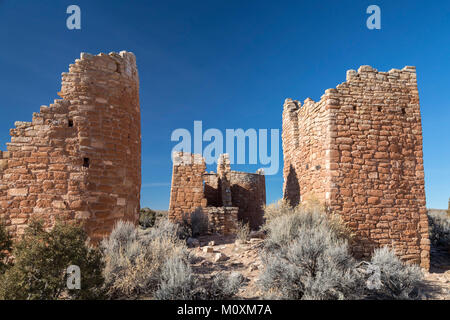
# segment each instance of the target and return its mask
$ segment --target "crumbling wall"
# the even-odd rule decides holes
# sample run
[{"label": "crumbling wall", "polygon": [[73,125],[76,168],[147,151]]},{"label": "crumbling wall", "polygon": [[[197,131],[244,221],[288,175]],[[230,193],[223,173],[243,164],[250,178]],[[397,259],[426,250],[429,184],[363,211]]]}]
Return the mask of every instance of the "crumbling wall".
[{"label": "crumbling wall", "polygon": [[248,222],[252,228],[256,229],[260,227],[263,222],[263,207],[265,203],[265,179],[262,170],[255,174],[231,171],[230,162],[227,153],[219,156],[217,168],[217,173],[205,171],[206,167],[205,162],[201,155],[177,152],[173,156],[173,169],[171,195],[169,209],[169,218],[174,221],[182,221],[185,216],[200,209],[209,216],[210,230],[224,234],[235,232],[237,219]]},{"label": "crumbling wall", "polygon": [[[288,99],[283,114],[283,143],[285,164],[284,175],[285,182],[284,197],[293,202],[309,194],[314,194],[326,203],[330,210],[340,214],[355,233],[355,243],[352,249],[356,257],[369,257],[375,248],[385,245],[393,247],[404,260],[420,264],[424,268],[429,268],[429,251],[428,226],[425,204],[421,119],[415,67],[406,67],[401,70],[394,69],[388,72],[380,72],[368,66],[363,66],[357,71],[351,70],[347,72],[347,81],[332,89],[328,89],[317,104],[308,100],[303,107],[296,108]],[[290,177],[293,167],[296,179]],[[298,129],[294,124],[296,115],[298,122]],[[307,164],[314,173],[306,170]],[[296,190],[295,181],[299,184]]]},{"label": "crumbling wall", "polygon": [[207,214],[209,222],[209,231],[212,233],[216,233],[224,235],[232,234],[236,232],[237,223],[238,219],[238,207],[225,207],[207,207],[202,210]]},{"label": "crumbling wall", "polygon": [[69,221],[82,221],[92,241],[98,241],[112,230],[115,220],[124,219],[136,222],[138,218],[141,180],[139,82],[134,54],[124,51],[119,54],[115,53],[96,55],[83,54],[69,68],[69,72],[62,74],[62,89],[58,94],[63,98],[48,106],[42,106],[39,113],[34,113],[32,122],[15,122],[15,128],[10,130],[11,142],[7,144],[8,152],[3,152],[2,173],[0,184],[0,218],[5,220],[9,229],[15,237],[21,234],[31,218],[42,219],[47,227],[51,227],[57,218]]}]

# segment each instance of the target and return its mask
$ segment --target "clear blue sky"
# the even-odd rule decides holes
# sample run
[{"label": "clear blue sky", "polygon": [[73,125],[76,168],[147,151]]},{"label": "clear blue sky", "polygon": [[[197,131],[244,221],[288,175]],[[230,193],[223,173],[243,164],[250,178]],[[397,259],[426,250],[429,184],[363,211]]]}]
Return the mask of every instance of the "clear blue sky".
[{"label": "clear blue sky", "polygon": [[[346,69],[356,69],[361,65],[371,65],[382,72],[412,64],[417,67],[423,127],[427,206],[446,209],[450,191],[450,98],[450,1],[235,1],[231,0],[183,1],[38,1],[0,0],[0,92],[1,96],[0,149],[5,150],[14,121],[31,121],[32,113],[39,111],[39,106],[51,103],[60,89],[60,75],[83,52],[93,53],[127,50],[136,53],[140,77],[140,92],[142,119],[142,205],[162,210],[168,208],[171,173],[170,152],[175,143],[170,141],[171,132],[177,128],[193,129],[193,120],[202,120],[204,128],[281,129],[282,104],[287,97],[302,100],[309,97],[317,101],[325,90],[345,81]],[[72,4],[80,5],[82,15],[81,22],[82,29],[73,31],[66,28],[66,8]],[[282,169],[278,174],[267,178],[267,199],[270,203],[282,196]],[[381,30],[367,30],[365,9],[373,3],[381,7]],[[236,170],[254,171],[262,165],[232,166]]]}]

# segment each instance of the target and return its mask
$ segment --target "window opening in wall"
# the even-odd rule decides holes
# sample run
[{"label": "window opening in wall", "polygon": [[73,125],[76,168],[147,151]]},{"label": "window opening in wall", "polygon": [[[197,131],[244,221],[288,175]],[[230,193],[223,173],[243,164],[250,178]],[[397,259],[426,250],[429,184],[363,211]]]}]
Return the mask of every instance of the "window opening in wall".
[{"label": "window opening in wall", "polygon": [[72,119],[69,119],[68,122],[68,127],[73,127],[74,124]]},{"label": "window opening in wall", "polygon": [[355,106],[353,106],[353,110],[356,111],[357,107]]},{"label": "window opening in wall", "polygon": [[89,168],[90,164],[90,159],[88,158],[83,158],[83,167]]},{"label": "window opening in wall", "polygon": [[402,108],[402,114],[406,114],[406,112],[405,108]]},{"label": "window opening in wall", "polygon": [[382,110],[382,108],[380,107],[378,107],[378,112],[381,112]]}]

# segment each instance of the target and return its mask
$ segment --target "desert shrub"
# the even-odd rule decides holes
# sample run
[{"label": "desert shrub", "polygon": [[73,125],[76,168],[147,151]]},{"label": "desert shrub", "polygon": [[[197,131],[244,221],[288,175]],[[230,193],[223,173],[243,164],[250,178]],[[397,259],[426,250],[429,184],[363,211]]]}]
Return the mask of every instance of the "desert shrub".
[{"label": "desert shrub", "polygon": [[160,286],[155,295],[155,299],[168,300],[223,300],[232,299],[238,292],[244,282],[244,278],[240,273],[236,272],[229,274],[222,272],[217,273],[211,277],[198,277],[193,274],[192,270],[185,260],[177,258],[172,258],[167,260],[163,268]]},{"label": "desert shrub", "polygon": [[260,285],[268,297],[286,299],[357,299],[363,297],[363,278],[356,270],[356,262],[349,253],[347,242],[347,233],[344,226],[336,226],[337,222],[331,219],[317,207],[311,208],[298,207],[291,209],[281,206],[279,213],[273,212],[265,227],[268,232],[268,236],[265,241],[262,256],[264,268],[260,276]]},{"label": "desert shrub", "polygon": [[190,223],[192,232],[192,236],[195,237],[199,235],[203,235],[207,233],[208,231],[209,223],[208,216],[200,209],[199,209],[190,214]]},{"label": "desert shrub", "polygon": [[109,237],[103,240],[101,247],[103,253],[105,264],[104,274],[105,278],[105,284],[107,292],[110,297],[130,298],[134,298],[140,295],[148,295],[153,296],[160,284],[163,266],[170,259],[176,259],[186,260],[188,255],[187,249],[184,243],[177,238],[177,226],[166,219],[162,219],[157,221],[154,227],[140,232],[133,224],[121,221],[117,223],[113,231]]},{"label": "desert shrub", "polygon": [[160,211],[156,211],[149,208],[142,208],[140,211],[139,223],[141,227],[146,228],[148,228],[153,227],[156,221],[165,217],[164,213]]},{"label": "desert shrub", "polygon": [[266,222],[266,223],[270,223],[273,220],[281,216],[286,215],[293,214],[291,213],[295,212],[295,208],[291,207],[287,201],[283,199],[281,199],[276,202],[265,206],[264,209],[264,218]]},{"label": "desert shrub", "polygon": [[0,221],[0,273],[1,275],[4,271],[5,272],[7,266],[6,261],[7,255],[11,250],[12,243],[11,238],[4,224]]},{"label": "desert shrub", "polygon": [[436,246],[440,246],[449,247],[450,245],[450,217],[442,214],[436,213],[428,213],[429,229],[429,235],[431,243]]},{"label": "desert shrub", "polygon": [[241,221],[240,220],[237,224],[236,234],[236,238],[242,241],[246,241],[249,239],[250,233],[250,228],[248,223],[244,223]]},{"label": "desert shrub", "polygon": [[195,292],[198,288],[196,278],[195,278],[189,265],[186,260],[179,257],[170,257],[165,263],[162,269],[161,276],[161,282],[159,287],[155,294],[155,299],[166,300],[192,300],[195,296]]},{"label": "desert shrub", "polygon": [[190,237],[196,237],[200,235],[204,235],[208,233],[209,225],[209,220],[207,215],[200,208],[191,213],[185,213],[183,216],[182,222],[180,223],[179,236],[180,239],[186,239]]},{"label": "desert shrub", "polygon": [[366,264],[366,270],[368,267],[375,272],[374,282],[371,287],[367,288],[368,297],[372,299],[403,299],[417,299],[421,298],[419,287],[423,277],[420,267],[403,263],[395,254],[393,250],[386,247],[375,250],[370,262]]},{"label": "desert shrub", "polygon": [[[273,229],[281,228],[285,228],[284,232],[288,232],[289,234],[282,235],[289,237],[293,235],[287,230],[297,230],[298,223],[302,224],[303,223],[311,224],[313,217],[317,223],[325,223],[331,231],[336,237],[350,241],[354,235],[344,222],[341,216],[336,214],[326,214],[326,209],[324,205],[313,197],[311,199],[302,202],[296,207],[291,207],[288,202],[283,199],[275,203],[269,205],[264,208],[264,215],[266,222],[265,226],[263,227],[267,232],[269,227]],[[296,224],[290,227],[289,226],[280,222],[283,221],[290,220],[292,215],[297,216],[292,220]],[[277,221],[277,223],[271,225],[271,221]],[[284,234],[280,229],[280,235]]]},{"label": "desert shrub", "polygon": [[202,288],[201,287],[200,299],[207,300],[225,300],[232,299],[238,292],[242,285],[244,281],[244,277],[240,273],[236,272],[232,272],[231,274],[227,274],[224,272],[219,272],[204,282]]},{"label": "desert shrub", "polygon": [[[87,235],[81,227],[75,225],[58,222],[51,231],[46,232],[41,222],[32,220],[22,239],[13,249],[15,260],[14,265],[5,272],[0,281],[0,299],[59,299],[63,298],[78,299],[91,299],[101,297],[101,288],[103,283],[101,254],[98,250],[87,245]],[[67,290],[67,269],[71,264],[79,267],[81,271],[81,289]]]}]

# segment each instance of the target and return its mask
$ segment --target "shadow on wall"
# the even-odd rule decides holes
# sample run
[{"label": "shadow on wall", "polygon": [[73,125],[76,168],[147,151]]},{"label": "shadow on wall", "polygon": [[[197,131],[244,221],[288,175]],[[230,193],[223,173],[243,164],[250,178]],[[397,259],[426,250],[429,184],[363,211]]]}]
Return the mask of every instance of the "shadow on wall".
[{"label": "shadow on wall", "polygon": [[239,208],[238,215],[238,220],[244,223],[248,223],[251,230],[258,230],[263,223],[264,217],[264,208],[259,205],[263,202],[260,199],[254,198],[259,194],[254,192],[254,190],[250,190],[234,183],[231,187],[232,201],[232,205]]},{"label": "shadow on wall", "polygon": [[286,180],[285,193],[284,197],[288,201],[289,205],[293,207],[297,206],[300,202],[300,187],[298,181],[298,177],[294,167],[290,164],[289,172]]}]

